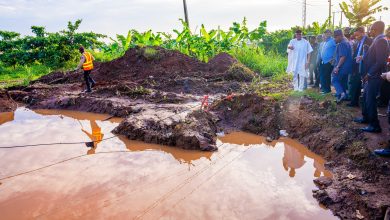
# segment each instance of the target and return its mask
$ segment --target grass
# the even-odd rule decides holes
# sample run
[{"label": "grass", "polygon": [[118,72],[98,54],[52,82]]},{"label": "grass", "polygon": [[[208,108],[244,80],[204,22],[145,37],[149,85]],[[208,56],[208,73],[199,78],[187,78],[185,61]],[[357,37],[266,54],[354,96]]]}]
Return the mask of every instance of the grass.
[{"label": "grass", "polygon": [[38,78],[51,72],[52,70],[51,68],[43,65],[37,64],[30,66],[26,66],[6,67],[1,67],[0,70],[0,88],[4,88],[12,86],[21,85],[27,85],[33,80],[38,79]]},{"label": "grass", "polygon": [[319,92],[315,89],[310,88],[306,90],[301,92],[295,91],[291,92],[290,96],[293,97],[301,97],[305,96],[317,101],[330,101],[334,100],[334,97],[330,94],[328,94],[324,95]]},{"label": "grass", "polygon": [[285,74],[285,70],[287,66],[287,57],[274,53],[266,53],[260,48],[255,49],[253,48],[241,48],[243,49],[238,49],[231,51],[231,55],[233,56],[242,63],[255,72],[257,72],[260,76],[267,77],[272,77],[275,75]]}]

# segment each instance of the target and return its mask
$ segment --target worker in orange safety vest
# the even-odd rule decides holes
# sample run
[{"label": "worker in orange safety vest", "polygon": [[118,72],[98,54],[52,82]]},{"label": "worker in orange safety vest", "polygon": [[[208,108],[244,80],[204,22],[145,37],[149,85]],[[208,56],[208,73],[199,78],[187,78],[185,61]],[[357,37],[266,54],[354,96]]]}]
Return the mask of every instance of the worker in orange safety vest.
[{"label": "worker in orange safety vest", "polygon": [[87,90],[83,91],[89,93],[92,92],[92,88],[94,87],[96,83],[95,82],[90,75],[94,67],[93,62],[95,60],[91,53],[85,51],[84,47],[80,46],[79,51],[82,55],[80,58],[80,62],[75,71],[77,71],[82,68],[84,72],[84,78],[86,85],[86,89]]}]

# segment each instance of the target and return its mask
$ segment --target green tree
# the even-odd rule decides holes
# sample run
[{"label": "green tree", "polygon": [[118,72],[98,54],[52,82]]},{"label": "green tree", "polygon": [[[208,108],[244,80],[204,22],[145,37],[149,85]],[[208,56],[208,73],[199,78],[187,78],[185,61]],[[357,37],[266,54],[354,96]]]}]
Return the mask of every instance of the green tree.
[{"label": "green tree", "polygon": [[348,4],[344,1],[345,2],[340,3],[340,7],[346,17],[351,25],[356,26],[366,26],[370,24],[376,20],[373,16],[375,14],[384,10],[388,10],[388,8],[381,5],[377,5],[382,1],[380,0],[349,0],[350,4]]}]

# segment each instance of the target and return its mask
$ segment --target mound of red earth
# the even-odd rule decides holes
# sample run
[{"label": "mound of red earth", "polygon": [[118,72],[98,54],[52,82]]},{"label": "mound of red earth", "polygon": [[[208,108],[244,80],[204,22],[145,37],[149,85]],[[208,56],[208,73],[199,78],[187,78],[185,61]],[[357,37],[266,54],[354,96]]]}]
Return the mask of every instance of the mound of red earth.
[{"label": "mound of red earth", "polygon": [[[114,82],[120,84],[124,82],[133,82],[146,88],[169,92],[182,92],[199,95],[223,93],[240,89],[239,81],[250,81],[256,75],[247,68],[242,65],[234,65],[239,62],[234,58],[226,53],[219,54],[208,63],[204,63],[183,54],[177,51],[166,50],[158,47],[153,48],[135,48],[127,51],[124,56],[109,62],[103,63],[96,63],[92,75],[96,81],[104,84]],[[81,74],[74,72],[63,73],[56,72],[40,78],[36,83],[52,84],[75,83],[80,82]]]}]

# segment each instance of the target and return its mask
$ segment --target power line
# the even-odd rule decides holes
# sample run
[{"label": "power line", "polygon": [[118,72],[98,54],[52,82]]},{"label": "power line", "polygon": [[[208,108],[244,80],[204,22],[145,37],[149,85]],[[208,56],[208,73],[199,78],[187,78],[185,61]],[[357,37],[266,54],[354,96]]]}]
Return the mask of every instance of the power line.
[{"label": "power line", "polygon": [[114,135],[114,136],[97,141],[87,142],[66,142],[48,143],[35,144],[23,145],[18,145],[12,146],[0,147],[0,149],[4,149],[21,148],[34,147],[41,146],[45,146],[62,145],[72,145],[85,144],[88,146],[89,146],[94,143],[108,140],[117,137],[117,135]]},{"label": "power line", "polygon": [[186,0],[183,0],[183,4],[185,17],[185,21],[187,24],[189,28],[189,22],[188,13]]},{"label": "power line", "polygon": [[331,19],[330,19],[332,15],[332,0],[328,0],[329,4],[329,17],[328,15],[329,23],[329,27],[331,24]]}]

